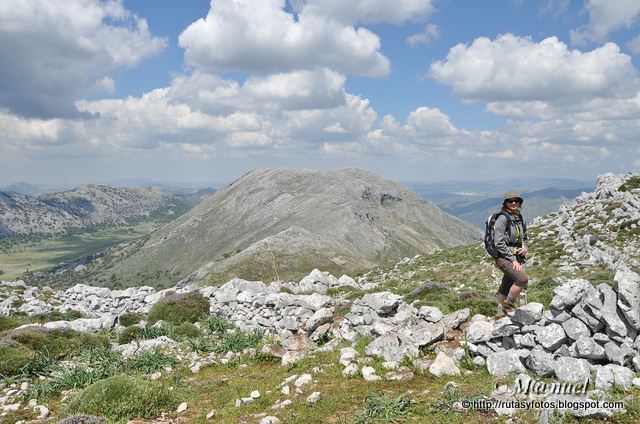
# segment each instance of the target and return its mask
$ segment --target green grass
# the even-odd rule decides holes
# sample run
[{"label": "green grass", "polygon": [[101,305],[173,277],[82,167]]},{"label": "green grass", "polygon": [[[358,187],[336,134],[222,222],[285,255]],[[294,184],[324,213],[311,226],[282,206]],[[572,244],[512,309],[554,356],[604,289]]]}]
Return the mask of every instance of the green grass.
[{"label": "green grass", "polygon": [[163,411],[176,409],[178,401],[168,387],[153,383],[141,378],[122,375],[117,375],[94,383],[72,398],[66,410],[67,414],[83,413],[108,417],[111,422],[123,422],[132,418],[148,418],[156,416]]},{"label": "green grass", "polygon": [[9,280],[16,279],[26,272],[45,270],[52,267],[61,262],[96,253],[114,245],[137,238],[154,230],[158,224],[152,221],[146,221],[130,226],[102,228],[63,235],[18,237],[2,239],[6,246],[0,253],[0,269],[4,271],[2,279]]},{"label": "green grass", "polygon": [[209,313],[210,302],[197,291],[187,293],[181,294],[172,293],[167,295],[155,304],[152,308],[149,314],[148,319],[151,324],[161,320],[177,325],[187,322],[194,323]]},{"label": "green grass", "polygon": [[632,176],[624,183],[619,187],[619,191],[624,192],[625,192],[640,188],[640,177],[636,176]]},{"label": "green grass", "polygon": [[37,355],[32,349],[17,343],[4,342],[0,344],[0,376],[5,378],[20,374],[22,369],[28,365]]},{"label": "green grass", "polygon": [[137,324],[145,318],[146,317],[142,314],[131,312],[120,315],[118,319],[119,323],[125,327],[129,327],[133,325]]},{"label": "green grass", "polygon": [[99,347],[106,347],[110,344],[108,338],[104,336],[86,333],[80,333],[70,329],[46,331],[36,329],[27,331],[21,331],[11,337],[15,341],[33,350],[40,352],[46,352],[57,359],[65,359],[70,358],[84,350]]}]

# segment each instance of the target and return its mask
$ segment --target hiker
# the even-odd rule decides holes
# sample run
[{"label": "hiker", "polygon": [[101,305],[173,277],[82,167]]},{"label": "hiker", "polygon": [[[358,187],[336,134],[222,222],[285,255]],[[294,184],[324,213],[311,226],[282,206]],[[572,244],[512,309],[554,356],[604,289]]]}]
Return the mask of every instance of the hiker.
[{"label": "hiker", "polygon": [[526,225],[520,212],[523,200],[519,192],[511,191],[505,194],[502,206],[501,213],[497,215],[493,229],[493,237],[496,253],[495,264],[504,273],[500,287],[496,295],[497,307],[496,319],[504,317],[509,311],[514,309],[514,303],[521,291],[527,288],[528,278],[524,271],[524,264],[526,260],[527,246]]}]

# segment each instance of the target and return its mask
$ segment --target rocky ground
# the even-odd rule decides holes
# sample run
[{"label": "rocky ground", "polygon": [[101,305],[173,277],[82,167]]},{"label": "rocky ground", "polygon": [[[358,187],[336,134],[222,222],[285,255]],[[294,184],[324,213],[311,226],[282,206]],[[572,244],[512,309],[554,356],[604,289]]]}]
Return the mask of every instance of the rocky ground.
[{"label": "rocky ground", "polygon": [[[489,296],[500,276],[483,259],[479,245],[452,249],[431,256],[408,258],[392,267],[351,278],[315,270],[298,282],[265,282],[233,279],[220,286],[195,287],[189,284],[159,291],[147,286],[118,290],[80,285],[61,291],[9,281],[0,286],[0,349],[4,351],[0,364],[7,373],[0,396],[4,422],[100,422],[98,418],[79,417],[79,413],[107,416],[113,422],[317,422],[365,423],[379,420],[425,422],[566,422],[576,418],[636,423],[640,418],[640,335],[640,280],[634,254],[608,248],[618,242],[634,247],[637,240],[628,237],[638,210],[634,175],[601,177],[595,193],[577,200],[573,206],[537,223],[533,230],[541,249],[532,248],[530,300],[502,319],[494,320]],[[472,407],[474,401],[530,401],[542,399],[566,402],[559,408],[544,406],[528,410],[493,404],[481,410]],[[171,324],[177,313],[158,308],[178,300],[186,302],[185,310],[205,308],[195,323]],[[41,349],[51,337],[60,340],[64,334],[66,357]],[[546,393],[544,383],[574,384],[579,393]],[[598,238],[575,237],[561,229],[567,226]],[[598,215],[607,215],[607,233],[597,223]],[[12,367],[8,358],[20,359],[25,365]],[[517,387],[537,387],[525,395]],[[147,407],[134,409],[138,397]],[[595,206],[615,200],[616,207]]]}]

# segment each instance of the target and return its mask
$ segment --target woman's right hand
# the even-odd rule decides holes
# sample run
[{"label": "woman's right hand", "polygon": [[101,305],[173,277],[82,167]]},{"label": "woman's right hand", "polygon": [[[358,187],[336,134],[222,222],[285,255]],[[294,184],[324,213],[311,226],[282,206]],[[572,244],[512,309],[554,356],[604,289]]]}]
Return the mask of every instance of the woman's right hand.
[{"label": "woman's right hand", "polygon": [[513,269],[520,272],[522,271],[522,264],[521,264],[516,260],[515,260],[511,263],[513,263]]}]

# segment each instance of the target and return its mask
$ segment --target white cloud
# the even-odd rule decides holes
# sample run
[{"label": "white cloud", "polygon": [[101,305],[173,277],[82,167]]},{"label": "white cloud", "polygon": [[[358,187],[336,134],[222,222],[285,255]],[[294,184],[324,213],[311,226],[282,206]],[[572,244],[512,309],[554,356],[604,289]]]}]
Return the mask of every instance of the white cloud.
[{"label": "white cloud", "polygon": [[640,54],[640,35],[633,38],[633,39],[628,42],[628,46],[631,51],[636,54]]},{"label": "white cloud", "polygon": [[198,69],[211,72],[238,70],[265,74],[320,67],[327,67],[341,73],[365,76],[386,76],[390,70],[389,60],[381,54],[379,37],[364,27],[356,28],[325,16],[305,12],[304,8],[297,17],[284,10],[285,0],[214,0],[206,18],[197,20],[179,35],[179,45],[185,49],[185,62]]},{"label": "white cloud", "polygon": [[600,42],[605,40],[609,34],[623,28],[627,28],[631,26],[640,12],[640,2],[637,0],[587,0],[586,4],[586,8],[589,13],[589,22],[584,26],[577,30],[571,31],[571,39],[573,44],[585,44],[589,42]]},{"label": "white cloud", "polygon": [[145,20],[137,17],[124,8],[121,1],[77,0],[64,1],[64,6],[53,0],[34,0],[18,2],[0,2],[0,50],[4,53],[0,65],[0,105],[10,109],[14,113],[29,117],[79,117],[72,101],[79,95],[91,89],[93,82],[120,68],[136,66],[143,58],[159,53],[165,46],[167,41],[150,34]]},{"label": "white cloud", "polygon": [[566,118],[570,115],[579,115],[577,119],[601,119],[614,116],[623,117],[636,114],[640,79],[629,55],[621,53],[617,44],[609,43],[588,52],[572,50],[553,36],[537,43],[528,38],[505,34],[494,40],[479,37],[470,45],[458,44],[449,51],[446,60],[433,63],[430,69],[431,76],[440,82],[452,87],[455,95],[467,101],[483,100],[487,102],[487,110],[492,113],[516,119],[538,117],[543,119]]},{"label": "white cloud", "polygon": [[96,93],[104,93],[113,94],[115,91],[115,82],[112,78],[108,77],[103,77],[95,82],[92,87]]},{"label": "white cloud", "polygon": [[428,24],[422,32],[411,35],[406,40],[410,45],[414,46],[427,43],[438,38],[440,34],[439,35],[439,30],[437,25],[433,24]]},{"label": "white cloud", "polygon": [[340,0],[293,0],[292,4],[294,9],[297,13],[309,13],[327,17],[348,24],[384,22],[395,24],[400,24],[412,20],[424,20],[433,12],[432,0],[396,0],[392,2],[387,0],[352,0],[348,1]]},{"label": "white cloud", "polygon": [[617,44],[608,43],[590,52],[581,52],[577,50],[570,50],[554,36],[537,43],[528,38],[505,34],[494,40],[482,37],[475,39],[471,45],[458,44],[450,50],[445,61],[439,61],[431,64],[430,73],[439,82],[452,86],[455,94],[465,99],[494,101],[509,100],[551,100],[561,98],[581,98],[595,96],[614,96],[629,91],[629,81],[637,85],[637,73],[629,56],[621,53]]},{"label": "white cloud", "polygon": [[571,0],[547,0],[540,10],[541,15],[550,14],[554,17],[557,17],[563,14],[567,9]]}]

